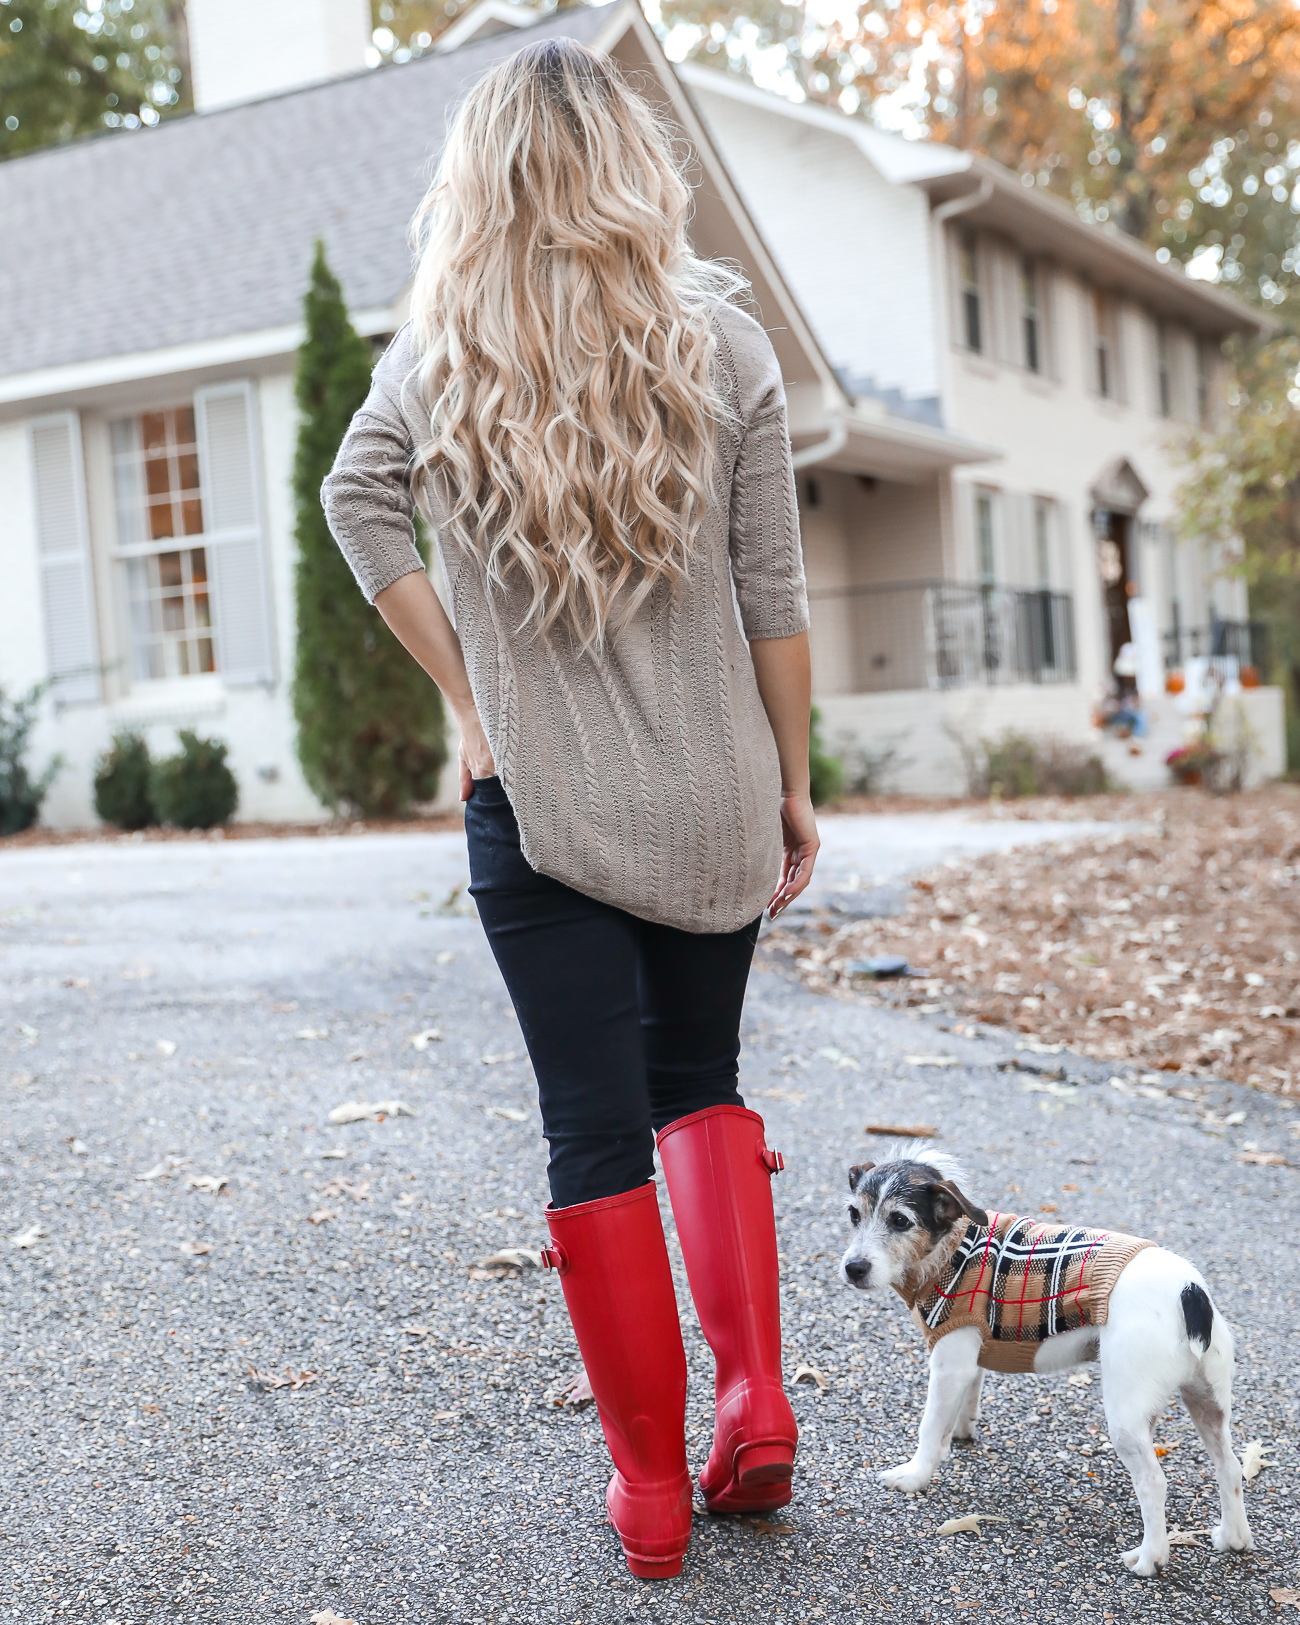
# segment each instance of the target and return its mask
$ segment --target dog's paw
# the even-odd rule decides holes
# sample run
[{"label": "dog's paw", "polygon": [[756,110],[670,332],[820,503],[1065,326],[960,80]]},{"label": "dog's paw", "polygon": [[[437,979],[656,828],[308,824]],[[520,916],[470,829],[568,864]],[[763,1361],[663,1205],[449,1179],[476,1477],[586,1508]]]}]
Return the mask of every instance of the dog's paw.
[{"label": "dog's paw", "polygon": [[973,1422],[965,1424],[959,1424],[955,1427],[950,1441],[955,1445],[969,1446],[978,1442],[979,1432],[977,1425]]},{"label": "dog's paw", "polygon": [[1214,1549],[1219,1552],[1234,1551],[1253,1551],[1255,1545],[1254,1538],[1243,1519],[1240,1527],[1229,1527],[1226,1522],[1222,1522],[1213,1528],[1210,1533],[1211,1542]]},{"label": "dog's paw", "polygon": [[932,1478],[932,1471],[919,1466],[914,1460],[878,1474],[879,1481],[889,1488],[896,1489],[906,1494],[918,1494],[927,1488]]},{"label": "dog's paw", "polygon": [[1164,1549],[1146,1547],[1145,1543],[1122,1554],[1123,1561],[1134,1575],[1140,1577],[1151,1577],[1166,1566],[1169,1560],[1169,1548],[1166,1542]]}]

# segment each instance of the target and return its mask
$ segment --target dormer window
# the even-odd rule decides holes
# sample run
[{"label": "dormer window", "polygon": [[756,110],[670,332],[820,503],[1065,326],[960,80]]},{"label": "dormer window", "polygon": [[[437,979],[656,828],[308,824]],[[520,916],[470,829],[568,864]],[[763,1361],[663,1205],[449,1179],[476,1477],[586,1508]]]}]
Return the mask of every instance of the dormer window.
[{"label": "dormer window", "polygon": [[965,347],[972,352],[981,353],[983,348],[982,317],[977,240],[974,232],[965,232],[961,238],[959,265],[961,288],[961,304]]}]

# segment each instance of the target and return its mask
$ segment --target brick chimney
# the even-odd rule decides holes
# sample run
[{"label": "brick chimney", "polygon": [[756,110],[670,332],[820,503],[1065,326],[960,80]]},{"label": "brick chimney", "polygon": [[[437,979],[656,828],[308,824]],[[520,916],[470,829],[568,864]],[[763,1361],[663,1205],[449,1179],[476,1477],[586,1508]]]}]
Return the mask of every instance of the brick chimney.
[{"label": "brick chimney", "polygon": [[365,67],[371,42],[370,0],[259,0],[185,0],[195,109],[205,111],[271,95],[353,72]]}]

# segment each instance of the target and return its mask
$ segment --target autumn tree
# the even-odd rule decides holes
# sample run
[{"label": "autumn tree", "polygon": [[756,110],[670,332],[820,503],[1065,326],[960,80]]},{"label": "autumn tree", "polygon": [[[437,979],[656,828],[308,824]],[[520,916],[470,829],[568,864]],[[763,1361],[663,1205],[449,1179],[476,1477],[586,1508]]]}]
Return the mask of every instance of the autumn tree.
[{"label": "autumn tree", "polygon": [[1224,422],[1216,430],[1195,435],[1186,448],[1188,476],[1179,494],[1180,524],[1187,539],[1219,541],[1248,585],[1252,614],[1269,626],[1269,678],[1285,686],[1288,704],[1288,765],[1300,771],[1300,338],[1288,332],[1253,351],[1239,355]]},{"label": "autumn tree", "polygon": [[1300,10],[1286,0],[979,0],[872,0],[825,23],[812,22],[803,8],[761,1],[753,8],[663,0],[662,27],[672,55],[691,57],[903,130],[984,152],[1073,202],[1087,218],[1115,223],[1178,261],[1209,249],[1207,268],[1257,301],[1279,305],[1289,296],[1300,261],[1291,199],[1300,167]]},{"label": "autumn tree", "polygon": [[182,0],[105,0],[95,9],[73,0],[0,0],[0,157],[8,157],[56,141],[100,130],[146,126],[189,106],[188,61]]}]

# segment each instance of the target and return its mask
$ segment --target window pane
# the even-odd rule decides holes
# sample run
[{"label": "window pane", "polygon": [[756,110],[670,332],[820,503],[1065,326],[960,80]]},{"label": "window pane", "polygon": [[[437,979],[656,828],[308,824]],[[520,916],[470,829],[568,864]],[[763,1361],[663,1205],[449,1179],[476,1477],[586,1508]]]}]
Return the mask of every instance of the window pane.
[{"label": "window pane", "polygon": [[199,498],[195,496],[183,500],[181,504],[182,522],[182,534],[189,536],[203,534],[203,524],[202,507]]},{"label": "window pane", "polygon": [[164,412],[149,412],[141,415],[140,422],[143,447],[146,457],[165,453],[167,442],[167,424],[168,414]]},{"label": "window pane", "polygon": [[154,540],[170,540],[175,536],[176,528],[170,499],[152,503],[149,508],[149,537]]},{"label": "window pane", "polygon": [[185,676],[216,670],[204,550],[170,550],[126,561],[126,576],[136,676],[143,679]]}]

